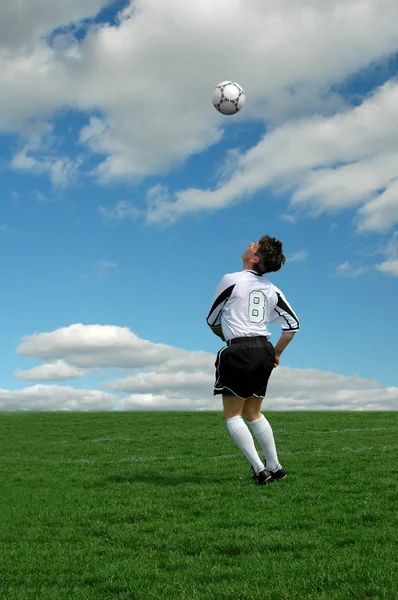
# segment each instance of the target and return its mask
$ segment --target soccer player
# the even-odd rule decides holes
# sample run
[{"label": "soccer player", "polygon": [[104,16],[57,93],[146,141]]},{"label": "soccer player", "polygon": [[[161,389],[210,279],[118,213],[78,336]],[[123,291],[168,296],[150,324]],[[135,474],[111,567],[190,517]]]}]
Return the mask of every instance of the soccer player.
[{"label": "soccer player", "polygon": [[[250,463],[252,475],[256,484],[263,485],[286,477],[286,471],[279,463],[272,429],[268,421],[261,412],[261,405],[266,393],[268,381],[273,369],[279,365],[281,355],[300,327],[299,320],[282,292],[263,275],[278,271],[285,262],[282,242],[265,234],[255,243],[251,242],[242,255],[243,270],[223,276],[217,287],[214,298],[206,319],[212,331],[228,344],[219,350],[215,363],[216,375],[213,395],[222,394],[224,416],[228,430],[234,441]],[[270,334],[267,328],[269,324],[277,321],[282,327],[282,335],[274,348],[269,340]],[[265,458],[264,462],[260,459],[250,429],[260,445]]]}]

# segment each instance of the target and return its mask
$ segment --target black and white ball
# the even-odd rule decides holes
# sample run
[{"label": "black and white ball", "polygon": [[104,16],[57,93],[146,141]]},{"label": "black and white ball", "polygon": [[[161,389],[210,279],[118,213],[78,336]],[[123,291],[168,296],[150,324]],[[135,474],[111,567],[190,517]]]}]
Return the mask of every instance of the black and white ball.
[{"label": "black and white ball", "polygon": [[231,81],[223,81],[214,88],[212,102],[217,111],[224,115],[231,115],[240,112],[243,107],[245,100],[245,94],[243,88],[238,83]]}]

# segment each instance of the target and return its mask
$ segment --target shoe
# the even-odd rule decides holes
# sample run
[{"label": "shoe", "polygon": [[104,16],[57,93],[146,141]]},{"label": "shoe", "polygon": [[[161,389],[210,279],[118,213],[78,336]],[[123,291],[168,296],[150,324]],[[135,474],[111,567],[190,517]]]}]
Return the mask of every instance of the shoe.
[{"label": "shoe", "polygon": [[255,472],[253,468],[253,474],[254,472],[253,478],[257,486],[258,485],[265,485],[271,481],[272,477],[271,478],[271,473],[266,469],[264,469],[257,474]]},{"label": "shoe", "polygon": [[[265,469],[270,475],[270,479],[272,480],[267,482],[269,483],[280,480],[286,477],[287,473],[285,469],[284,469],[279,463],[277,468],[275,471],[271,471],[267,469],[266,468],[266,463],[264,460],[264,465]],[[252,465],[251,470],[251,471],[253,479],[257,478],[256,477],[256,474],[254,469]]]}]

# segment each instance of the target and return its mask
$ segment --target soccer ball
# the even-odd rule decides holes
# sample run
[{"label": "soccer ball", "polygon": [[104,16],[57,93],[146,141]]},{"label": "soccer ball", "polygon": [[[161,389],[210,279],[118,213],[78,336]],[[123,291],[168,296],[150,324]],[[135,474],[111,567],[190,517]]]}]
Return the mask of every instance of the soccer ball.
[{"label": "soccer ball", "polygon": [[217,111],[218,111],[224,115],[230,115],[238,113],[243,107],[245,100],[245,93],[241,86],[235,82],[229,81],[223,81],[214,88],[212,102]]}]

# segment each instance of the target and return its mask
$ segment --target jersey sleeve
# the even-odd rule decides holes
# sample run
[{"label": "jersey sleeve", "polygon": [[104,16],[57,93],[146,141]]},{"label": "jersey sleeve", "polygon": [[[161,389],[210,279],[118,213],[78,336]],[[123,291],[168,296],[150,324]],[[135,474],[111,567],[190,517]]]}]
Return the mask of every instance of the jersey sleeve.
[{"label": "jersey sleeve", "polygon": [[221,315],[224,307],[231,295],[236,284],[236,279],[231,273],[223,276],[218,285],[210,308],[206,318],[207,324],[211,327],[217,327],[221,325]]},{"label": "jersey sleeve", "polygon": [[274,288],[275,296],[276,294],[275,302],[275,306],[271,314],[270,323],[279,323],[283,331],[289,332],[298,331],[300,327],[299,319],[288,302],[281,290]]}]

